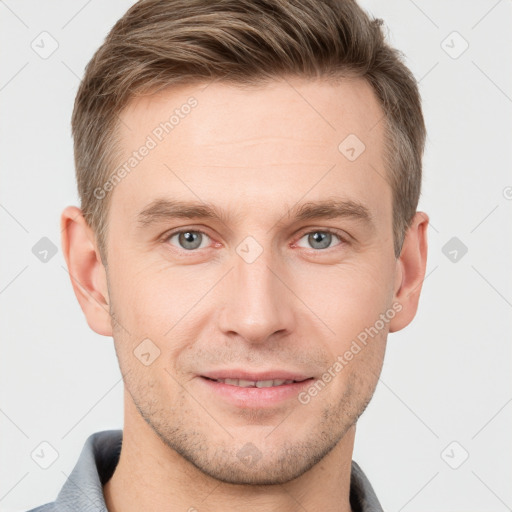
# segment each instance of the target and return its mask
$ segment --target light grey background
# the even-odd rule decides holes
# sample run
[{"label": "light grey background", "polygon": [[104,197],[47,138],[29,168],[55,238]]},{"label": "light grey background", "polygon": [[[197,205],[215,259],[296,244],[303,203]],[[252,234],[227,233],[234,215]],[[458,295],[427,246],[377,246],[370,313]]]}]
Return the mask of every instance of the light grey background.
[{"label": "light grey background", "polygon": [[[382,376],[371,404],[359,422],[354,457],[369,477],[386,511],[512,511],[511,427],[512,423],[511,353],[512,263],[511,220],[512,204],[512,76],[512,2],[508,0],[449,1],[365,0],[362,5],[387,23],[390,41],[406,54],[406,61],[419,81],[429,136],[424,163],[424,185],[420,208],[430,214],[428,272],[417,318],[406,330],[390,336]],[[122,383],[111,339],[97,335],[88,328],[72,290],[60,247],[59,214],[67,204],[78,204],[75,188],[70,120],[74,98],[84,67],[116,21],[133,1],[24,1],[0,0],[0,153],[1,163],[0,208],[1,263],[0,272],[1,357],[0,444],[0,510],[23,510],[53,500],[72,469],[88,435],[101,429],[122,428]],[[59,453],[49,469],[42,469],[30,456],[45,440]],[[45,236],[59,248],[55,256],[42,263],[31,250]],[[35,52],[51,51],[52,38],[59,46],[47,59]],[[443,246],[456,236],[458,246]],[[43,446],[48,462],[52,452]],[[468,248],[462,257],[460,244]]]}]

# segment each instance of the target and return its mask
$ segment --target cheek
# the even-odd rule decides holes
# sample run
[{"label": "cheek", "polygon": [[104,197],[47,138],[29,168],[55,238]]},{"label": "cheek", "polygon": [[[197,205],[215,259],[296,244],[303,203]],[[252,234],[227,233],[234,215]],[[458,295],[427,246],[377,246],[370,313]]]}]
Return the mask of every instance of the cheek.
[{"label": "cheek", "polygon": [[199,280],[184,269],[173,268],[157,263],[142,265],[136,261],[131,262],[119,258],[119,265],[113,270],[111,279],[112,291],[111,297],[119,317],[129,326],[133,328],[128,331],[140,332],[150,329],[153,334],[164,335],[178,318],[182,317],[204,293],[205,286],[204,281]]},{"label": "cheek", "polygon": [[[173,363],[190,342],[198,337],[198,333],[211,316],[203,315],[205,306],[210,298],[204,296],[218,281],[218,276],[214,270],[206,273],[193,266],[169,268],[169,265],[154,263],[150,265],[138,266],[134,264],[130,266],[126,264],[116,267],[112,274],[111,285],[112,289],[111,300],[113,312],[121,327],[115,331],[116,350],[126,364],[138,366],[138,362],[134,360],[134,353],[141,352],[145,346],[137,347],[145,341],[147,346],[145,351],[159,356],[150,367],[153,372],[171,368],[176,373]],[[201,271],[201,279],[197,277]]]},{"label": "cheek", "polygon": [[314,269],[308,269],[295,278],[295,289],[297,294],[318,317],[322,321],[334,331],[333,338],[342,344],[353,338],[361,331],[373,325],[382,313],[389,309],[392,296],[392,272],[383,271],[384,266],[378,262],[374,264],[356,262],[337,266],[325,267],[318,266]]}]

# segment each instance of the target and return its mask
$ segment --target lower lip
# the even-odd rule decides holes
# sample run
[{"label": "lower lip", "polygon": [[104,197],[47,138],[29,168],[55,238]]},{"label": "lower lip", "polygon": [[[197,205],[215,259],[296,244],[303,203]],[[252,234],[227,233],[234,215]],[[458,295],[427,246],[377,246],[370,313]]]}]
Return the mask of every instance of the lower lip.
[{"label": "lower lip", "polygon": [[238,407],[247,408],[261,408],[270,407],[283,402],[297,397],[299,393],[313,382],[313,378],[300,382],[276,386],[259,388],[255,387],[241,387],[218,382],[203,377],[199,380],[206,384],[216,395]]}]

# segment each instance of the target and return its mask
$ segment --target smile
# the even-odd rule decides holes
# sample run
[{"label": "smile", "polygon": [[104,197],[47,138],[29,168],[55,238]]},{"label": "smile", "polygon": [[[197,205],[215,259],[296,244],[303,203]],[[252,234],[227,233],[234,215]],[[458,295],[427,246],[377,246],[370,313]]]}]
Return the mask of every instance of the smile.
[{"label": "smile", "polygon": [[262,380],[254,381],[242,379],[236,379],[226,378],[224,379],[208,379],[217,382],[233,386],[248,388],[252,387],[261,388],[280,386],[295,383],[301,381],[289,380],[278,379],[270,380]]}]

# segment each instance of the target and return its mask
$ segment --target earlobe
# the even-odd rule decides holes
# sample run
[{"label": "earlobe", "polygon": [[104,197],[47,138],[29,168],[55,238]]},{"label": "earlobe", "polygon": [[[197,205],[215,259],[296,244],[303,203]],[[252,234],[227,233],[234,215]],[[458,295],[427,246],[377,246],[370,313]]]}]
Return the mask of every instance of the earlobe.
[{"label": "earlobe", "polygon": [[427,241],[427,230],[429,219],[427,215],[423,212],[417,212],[414,217],[406,234],[399,259],[397,261],[397,266],[395,282],[395,290],[393,302],[400,305],[400,310],[390,323],[390,327],[389,332],[394,332],[402,329],[408,325],[412,320],[416,313],[423,282],[425,278],[428,246]]},{"label": "earlobe", "polygon": [[63,253],[66,261],[73,289],[90,327],[99,334],[112,337],[111,317],[109,311],[109,302],[106,272],[98,251],[93,231],[86,222],[80,209],[70,205],[61,214],[61,240]]}]

